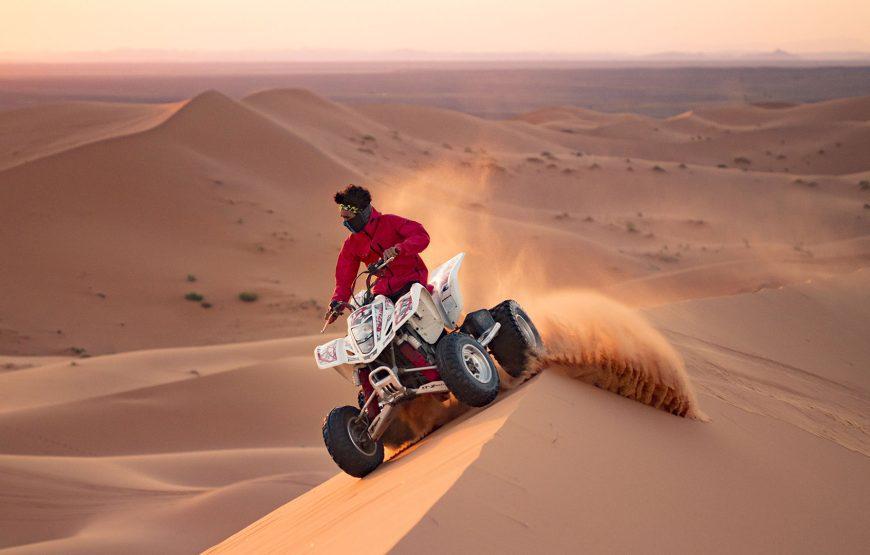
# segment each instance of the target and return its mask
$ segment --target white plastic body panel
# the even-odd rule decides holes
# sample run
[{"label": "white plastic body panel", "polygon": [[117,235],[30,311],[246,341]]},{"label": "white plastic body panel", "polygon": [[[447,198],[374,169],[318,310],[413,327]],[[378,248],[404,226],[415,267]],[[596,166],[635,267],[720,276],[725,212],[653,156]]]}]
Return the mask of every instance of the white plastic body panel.
[{"label": "white plastic body panel", "polygon": [[407,323],[428,343],[433,344],[437,341],[447,324],[442,313],[435,303],[427,289],[422,285],[418,283],[413,285],[411,291],[396,302],[396,329]]},{"label": "white plastic body panel", "polygon": [[460,253],[435,269],[430,275],[429,281],[434,290],[431,296],[441,311],[447,328],[455,328],[462,313],[463,300],[458,280],[458,272],[466,253]]},{"label": "white plastic body panel", "polygon": [[[316,347],[314,353],[318,368],[330,368],[345,364],[355,365],[368,363],[374,360],[394,338],[396,329],[394,316],[395,308],[391,300],[382,295],[378,295],[371,304],[362,307],[352,312],[348,318],[348,335]],[[364,332],[366,325],[371,325],[371,338],[369,339],[369,332]]]}]

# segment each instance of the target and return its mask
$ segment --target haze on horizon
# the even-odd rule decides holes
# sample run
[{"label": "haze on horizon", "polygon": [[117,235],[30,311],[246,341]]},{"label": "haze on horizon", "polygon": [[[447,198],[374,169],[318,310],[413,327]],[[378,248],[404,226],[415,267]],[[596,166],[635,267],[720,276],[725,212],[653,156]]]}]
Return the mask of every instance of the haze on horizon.
[{"label": "haze on horizon", "polygon": [[95,0],[85,3],[74,0],[30,0],[7,3],[0,11],[0,56],[9,61],[37,61],[61,59],[74,53],[120,51],[225,53],[230,52],[339,52],[343,56],[405,50],[429,52],[489,54],[527,52],[558,55],[599,53],[641,55],[672,51],[693,52],[729,52],[770,51],[781,48],[791,52],[870,51],[870,41],[866,37],[866,24],[870,19],[870,4],[846,0],[728,0],[664,0],[653,3],[642,0],[544,0],[515,2],[443,0],[437,4],[388,0],[306,2],[273,0],[148,0]]}]

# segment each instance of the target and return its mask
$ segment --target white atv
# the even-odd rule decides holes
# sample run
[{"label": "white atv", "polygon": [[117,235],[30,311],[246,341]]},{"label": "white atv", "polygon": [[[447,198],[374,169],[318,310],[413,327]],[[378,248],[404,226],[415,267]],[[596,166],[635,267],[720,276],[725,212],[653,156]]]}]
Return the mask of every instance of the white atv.
[{"label": "white atv", "polygon": [[461,253],[432,271],[429,287],[414,283],[409,292],[394,302],[382,295],[372,296],[372,280],[390,261],[377,261],[356,277],[367,274],[366,289],[359,292],[348,306],[353,309],[348,318],[348,335],[315,347],[314,356],[319,368],[333,368],[361,388],[358,405],[334,408],[327,417],[322,430],[325,443],[332,458],[343,471],[353,476],[363,477],[379,466],[385,456],[381,439],[391,423],[395,406],[421,395],[434,394],[445,396],[450,392],[461,402],[474,407],[483,407],[495,399],[499,390],[499,375],[491,358],[490,352],[510,376],[519,376],[541,345],[540,335],[528,316],[514,300],[506,300],[490,310],[483,309],[472,312],[459,324],[462,302],[457,275],[465,253]]}]

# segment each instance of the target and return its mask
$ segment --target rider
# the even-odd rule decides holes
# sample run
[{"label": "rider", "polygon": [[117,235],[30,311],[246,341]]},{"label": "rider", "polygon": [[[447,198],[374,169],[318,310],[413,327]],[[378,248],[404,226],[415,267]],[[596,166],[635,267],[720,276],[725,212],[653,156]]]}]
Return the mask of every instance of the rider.
[{"label": "rider", "polygon": [[329,323],[334,322],[343,310],[352,293],[352,288],[360,263],[371,264],[382,258],[386,260],[393,258],[392,262],[381,271],[373,289],[373,294],[383,294],[394,301],[409,291],[414,283],[427,284],[428,270],[419,253],[428,246],[430,239],[422,224],[396,215],[379,213],[371,204],[371,193],[364,188],[352,184],[334,195],[334,200],[340,207],[340,213],[344,225],[352,234],[345,240],[337,261],[335,278],[336,282],[334,293],[324,319]]}]

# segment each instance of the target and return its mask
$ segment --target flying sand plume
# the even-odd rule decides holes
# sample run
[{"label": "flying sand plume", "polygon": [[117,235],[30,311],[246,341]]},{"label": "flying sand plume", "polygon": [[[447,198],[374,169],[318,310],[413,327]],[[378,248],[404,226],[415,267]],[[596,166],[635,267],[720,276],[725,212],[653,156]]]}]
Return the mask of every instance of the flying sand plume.
[{"label": "flying sand plume", "polygon": [[695,395],[681,358],[664,337],[632,310],[602,295],[582,291],[557,294],[537,303],[531,308],[541,321],[540,329],[546,350],[537,357],[533,369],[560,368],[571,377],[675,415],[701,420],[708,419],[699,409]]}]

